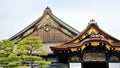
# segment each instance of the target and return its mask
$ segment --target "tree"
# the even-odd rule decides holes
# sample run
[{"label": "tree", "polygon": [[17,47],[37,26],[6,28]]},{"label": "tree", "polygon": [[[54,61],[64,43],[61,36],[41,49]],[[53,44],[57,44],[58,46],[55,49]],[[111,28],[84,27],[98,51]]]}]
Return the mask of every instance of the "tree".
[{"label": "tree", "polygon": [[19,42],[18,43],[15,50],[17,55],[19,55],[19,56],[21,59],[23,64],[21,65],[29,66],[29,68],[33,68],[34,65],[39,67],[43,68],[49,65],[50,63],[51,62],[44,61],[41,56],[42,55],[47,55],[47,53],[44,49],[43,51],[42,44],[42,40],[39,38],[35,36],[32,36],[28,37],[24,39]]},{"label": "tree", "polygon": [[[14,43],[12,41],[8,40],[1,40],[0,43],[0,66],[4,68],[8,68],[9,66],[9,68],[17,65],[18,62],[16,62],[17,56],[13,51],[14,49]],[[14,57],[13,58],[13,56],[14,56]]]}]

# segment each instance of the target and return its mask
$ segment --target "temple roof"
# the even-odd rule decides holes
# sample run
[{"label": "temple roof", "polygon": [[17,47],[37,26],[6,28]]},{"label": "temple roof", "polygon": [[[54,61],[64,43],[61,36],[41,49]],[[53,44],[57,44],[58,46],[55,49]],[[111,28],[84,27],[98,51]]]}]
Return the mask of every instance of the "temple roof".
[{"label": "temple roof", "polygon": [[87,27],[85,28],[87,29],[85,29],[75,37],[71,40],[61,45],[59,45],[51,47],[52,50],[66,50],[72,47],[78,48],[76,47],[80,47],[85,43],[93,41],[91,42],[93,42],[97,41],[95,42],[99,41],[97,42],[103,42],[108,44],[112,47],[120,47],[120,41],[107,33],[101,29],[99,27],[95,21],[96,20],[91,19],[93,20],[89,20],[91,21],[89,22]]},{"label": "temple roof", "polygon": [[[53,15],[52,10],[48,7],[44,11],[43,15],[36,20],[32,24],[29,25],[28,26],[13,36],[9,38],[9,40],[15,40],[17,38],[21,37],[21,38],[25,38],[22,36],[26,32],[32,28],[34,28],[33,31],[37,30],[39,24],[38,24],[39,22],[42,21],[44,17],[47,15],[49,15],[49,17],[51,17],[55,22],[54,24],[56,24],[57,23],[58,26],[60,26],[60,28],[63,27],[65,30],[73,34],[73,35],[65,34],[71,37],[75,37],[73,35],[76,35],[79,34],[79,31],[77,31],[76,29],[73,28],[58,18],[55,15]],[[15,42],[18,42],[19,40],[16,40]],[[63,32],[61,28],[60,31]],[[59,30],[59,29],[58,29]],[[32,32],[31,32],[32,33]],[[65,33],[65,32],[64,32]],[[26,37],[26,36],[25,37]]]}]

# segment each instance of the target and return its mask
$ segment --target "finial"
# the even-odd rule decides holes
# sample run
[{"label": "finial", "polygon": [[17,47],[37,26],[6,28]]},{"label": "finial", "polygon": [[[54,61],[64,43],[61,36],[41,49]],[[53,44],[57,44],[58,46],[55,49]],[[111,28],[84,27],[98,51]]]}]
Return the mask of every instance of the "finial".
[{"label": "finial", "polygon": [[47,6],[44,11],[46,13],[52,13],[52,10]]},{"label": "finial", "polygon": [[50,9],[47,5],[46,9]]},{"label": "finial", "polygon": [[96,20],[92,19],[91,18],[90,23],[95,23],[95,21]]},{"label": "finial", "polygon": [[89,23],[88,24],[88,25],[93,24],[97,25],[97,21],[96,23],[94,19],[91,19]]}]

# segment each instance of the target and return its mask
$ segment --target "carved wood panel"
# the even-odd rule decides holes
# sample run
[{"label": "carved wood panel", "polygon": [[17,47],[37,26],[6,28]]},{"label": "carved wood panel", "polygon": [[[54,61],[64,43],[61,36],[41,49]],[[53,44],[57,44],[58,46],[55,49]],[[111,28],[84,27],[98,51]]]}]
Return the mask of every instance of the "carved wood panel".
[{"label": "carved wood panel", "polygon": [[83,56],[83,61],[105,61],[106,60],[105,55],[104,53],[84,53]]}]

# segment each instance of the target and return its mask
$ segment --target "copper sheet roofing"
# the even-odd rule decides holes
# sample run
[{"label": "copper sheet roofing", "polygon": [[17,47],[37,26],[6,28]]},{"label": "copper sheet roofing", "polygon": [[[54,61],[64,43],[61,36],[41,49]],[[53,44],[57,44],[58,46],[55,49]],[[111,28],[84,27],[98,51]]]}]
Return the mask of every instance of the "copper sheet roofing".
[{"label": "copper sheet roofing", "polygon": [[50,48],[53,50],[68,50],[70,48],[77,48],[83,46],[83,44],[88,43],[92,41],[95,42],[96,41],[103,42],[108,44],[112,47],[119,47],[120,49],[120,42],[116,43],[111,43],[104,39],[94,40],[87,39],[83,41],[82,42],[77,44],[71,43],[72,44],[68,43],[70,44],[65,44],[52,47]]},{"label": "copper sheet roofing", "polygon": [[[52,50],[58,50],[62,49],[60,50],[64,49],[68,49],[70,47],[75,47],[82,46],[82,44],[90,41],[100,41],[105,42],[109,44],[114,47],[120,47],[120,41],[107,33],[101,29],[99,27],[95,21],[96,20],[90,20],[90,22],[87,27],[86,29],[85,29],[75,37],[71,40],[61,45],[59,45],[51,47]],[[78,39],[83,35],[86,34],[89,29],[93,27],[97,30],[103,35],[115,41],[111,42],[107,41],[109,40],[103,39],[96,40],[86,39],[81,42],[75,43],[73,42]]]}]

